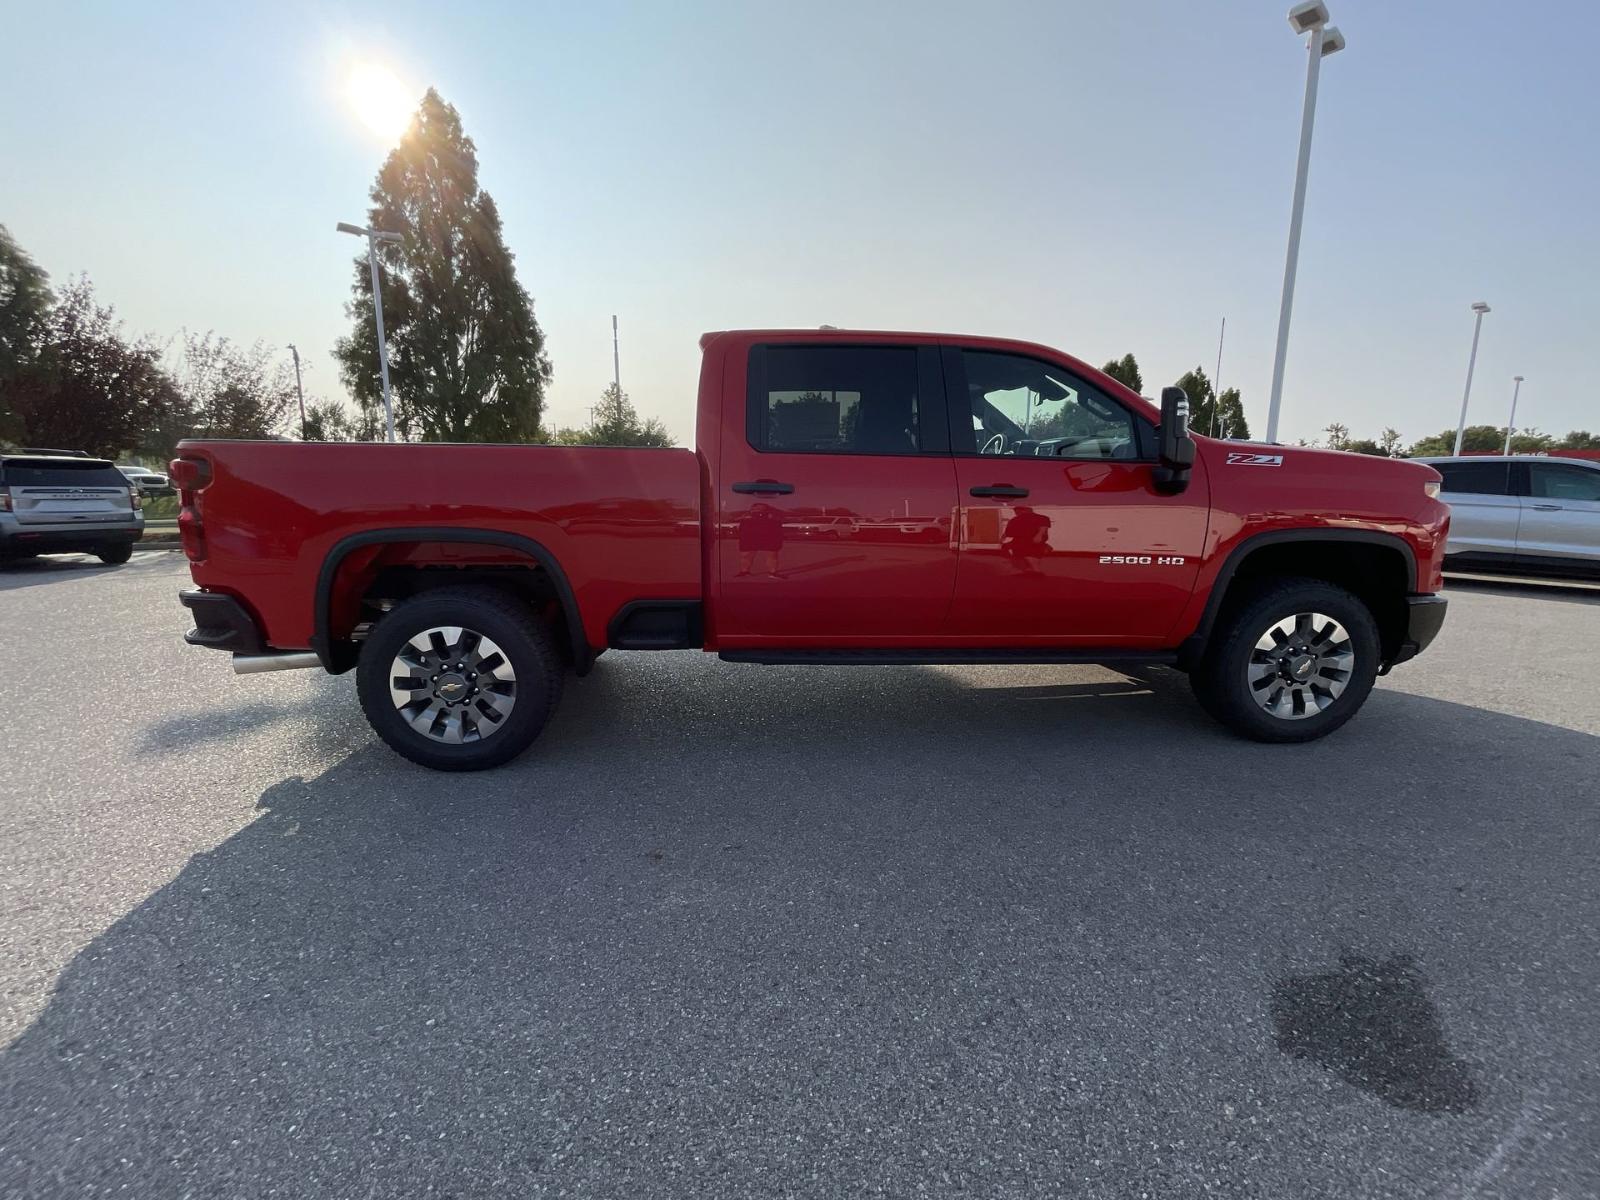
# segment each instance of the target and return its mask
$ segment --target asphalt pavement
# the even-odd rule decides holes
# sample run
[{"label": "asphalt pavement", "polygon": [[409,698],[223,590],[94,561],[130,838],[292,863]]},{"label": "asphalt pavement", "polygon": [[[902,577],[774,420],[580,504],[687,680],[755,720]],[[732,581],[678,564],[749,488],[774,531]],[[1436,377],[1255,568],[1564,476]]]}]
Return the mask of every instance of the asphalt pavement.
[{"label": "asphalt pavement", "polygon": [[1079,668],[782,668],[728,665],[700,653],[609,654],[568,695],[538,745],[508,768],[473,776],[437,775],[395,758],[365,727],[350,678],[302,672],[235,678],[224,656],[184,646],[181,555],[143,551],[123,568],[65,557],[0,570],[0,1197],[407,1197],[1334,1196],[1578,1198],[1600,1194],[1600,685],[1600,595],[1560,589],[1457,585],[1438,645],[1382,681],[1354,723],[1309,747],[1264,747],[1237,740],[1203,717],[1177,673]]}]

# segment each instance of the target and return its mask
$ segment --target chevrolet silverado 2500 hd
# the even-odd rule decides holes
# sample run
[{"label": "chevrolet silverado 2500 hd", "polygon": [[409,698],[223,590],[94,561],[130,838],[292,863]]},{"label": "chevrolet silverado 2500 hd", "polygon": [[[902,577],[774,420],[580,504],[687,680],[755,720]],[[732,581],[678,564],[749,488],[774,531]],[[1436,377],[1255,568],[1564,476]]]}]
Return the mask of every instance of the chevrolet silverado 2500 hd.
[{"label": "chevrolet silverado 2500 hd", "polygon": [[567,671],[585,674],[603,650],[703,648],[739,662],[842,664],[1088,662],[1167,664],[1188,672],[1203,707],[1236,732],[1266,742],[1308,741],[1337,729],[1361,707],[1377,676],[1425,648],[1443,622],[1441,567],[1449,520],[1432,467],[1337,452],[1217,441],[1190,434],[1183,392],[1167,388],[1159,408],[1083,362],[1039,345],[989,338],[829,330],[720,332],[703,337],[695,451],[507,445],[185,441],[171,467],[194,587],[181,595],[196,621],[187,641],[232,652],[239,672],[297,666],[356,672],[359,701],[376,732],[402,755],[437,769],[477,769],[505,762],[533,742],[554,709]]}]

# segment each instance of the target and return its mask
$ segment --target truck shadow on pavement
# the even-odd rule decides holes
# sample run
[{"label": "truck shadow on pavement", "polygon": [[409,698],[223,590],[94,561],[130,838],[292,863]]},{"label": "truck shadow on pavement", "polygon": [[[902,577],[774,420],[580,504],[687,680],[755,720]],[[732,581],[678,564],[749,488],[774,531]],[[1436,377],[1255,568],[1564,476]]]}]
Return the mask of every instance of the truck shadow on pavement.
[{"label": "truck shadow on pavement", "polygon": [[[1169,671],[1089,683],[1068,671],[754,669],[665,655],[608,657],[581,683],[539,745],[507,769],[478,775],[434,775],[369,744],[314,778],[288,777],[260,795],[257,820],[184,869],[75,957],[34,1023],[0,1057],[0,1194],[40,1197],[126,1189],[141,1195],[684,1195],[1001,1193],[1196,1194],[1203,1183],[1233,1195],[1364,1194],[1377,1169],[1416,1191],[1469,1174],[1523,1094],[1585,1087],[1573,1044],[1592,1045],[1592,1023],[1572,1000],[1595,986],[1598,739],[1549,725],[1385,690],[1344,734],[1304,748],[1250,746],[1212,728]],[[1593,1144],[1592,1094],[1555,1113],[1572,1135],[1543,1151],[1578,1164]],[[342,683],[329,681],[325,704],[348,705]]]}]

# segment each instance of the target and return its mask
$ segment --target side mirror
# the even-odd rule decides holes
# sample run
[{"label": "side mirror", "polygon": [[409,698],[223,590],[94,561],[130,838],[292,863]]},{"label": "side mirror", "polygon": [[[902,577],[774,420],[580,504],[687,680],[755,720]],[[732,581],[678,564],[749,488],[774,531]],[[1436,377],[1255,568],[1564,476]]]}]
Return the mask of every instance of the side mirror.
[{"label": "side mirror", "polygon": [[1189,407],[1187,397],[1183,389],[1173,386],[1164,388],[1161,395],[1161,420],[1159,430],[1158,463],[1153,472],[1155,486],[1159,491],[1170,494],[1182,493],[1187,487],[1196,453],[1196,447],[1188,429]]}]

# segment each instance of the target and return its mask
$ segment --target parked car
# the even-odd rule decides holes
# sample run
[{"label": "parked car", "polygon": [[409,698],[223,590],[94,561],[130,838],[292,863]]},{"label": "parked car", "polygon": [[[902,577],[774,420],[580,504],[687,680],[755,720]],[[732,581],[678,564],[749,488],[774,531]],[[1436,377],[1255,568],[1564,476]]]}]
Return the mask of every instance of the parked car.
[{"label": "parked car", "polygon": [[118,465],[117,469],[147,497],[173,494],[175,490],[171,487],[168,475],[135,464],[130,465]]},{"label": "parked car", "polygon": [[[1379,674],[1426,648],[1444,620],[1441,567],[1448,518],[1434,469],[1413,462],[1191,437],[1183,391],[1167,388],[1159,408],[1083,362],[1038,345],[982,338],[817,330],[713,333],[703,338],[696,450],[484,445],[184,441],[170,470],[180,490],[179,530],[197,588],[181,595],[196,620],[188,642],[233,652],[237,672],[305,666],[356,672],[360,703],[377,733],[402,755],[437,769],[476,769],[507,761],[534,740],[552,713],[568,669],[584,674],[604,649],[704,649],[736,662],[798,664],[1117,662],[1172,665],[1189,672],[1203,707],[1234,730],[1261,741],[1302,742],[1332,732],[1357,712]],[[836,518],[834,539],[796,536],[822,512]]]},{"label": "parked car", "polygon": [[1600,576],[1600,461],[1538,456],[1462,456],[1418,459],[1441,472],[1441,498],[1453,511],[1445,565],[1456,570],[1565,576]]},{"label": "parked car", "polygon": [[108,460],[78,455],[4,454],[0,456],[0,560],[63,552],[91,552],[107,563],[126,563],[144,528],[141,492]]}]

